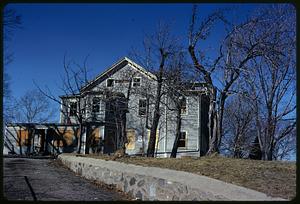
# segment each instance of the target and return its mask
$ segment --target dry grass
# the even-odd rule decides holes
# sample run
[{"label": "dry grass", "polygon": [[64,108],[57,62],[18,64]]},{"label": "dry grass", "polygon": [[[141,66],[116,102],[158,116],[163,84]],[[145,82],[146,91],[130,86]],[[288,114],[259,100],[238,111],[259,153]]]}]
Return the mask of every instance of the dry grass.
[{"label": "dry grass", "polygon": [[[293,199],[296,195],[296,166],[295,162],[269,161],[263,161],[227,158],[219,156],[209,157],[193,158],[189,157],[179,158],[158,158],[136,157],[124,157],[116,159],[119,162],[129,163],[144,166],[150,166],[184,171],[206,176],[224,181],[230,183],[242,186],[262,192],[266,193],[268,195],[276,197],[281,197],[287,199]],[[112,156],[102,155],[88,155],[88,157],[111,160]]]}]

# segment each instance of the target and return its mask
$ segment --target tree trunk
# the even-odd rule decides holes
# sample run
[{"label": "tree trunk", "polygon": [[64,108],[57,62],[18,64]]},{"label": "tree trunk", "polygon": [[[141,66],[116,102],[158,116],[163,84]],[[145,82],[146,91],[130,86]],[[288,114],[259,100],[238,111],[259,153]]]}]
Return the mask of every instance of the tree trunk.
[{"label": "tree trunk", "polygon": [[78,150],[77,153],[80,154],[81,150],[82,142],[83,130],[83,126],[81,121],[79,124],[79,129],[80,133],[79,138]]},{"label": "tree trunk", "polygon": [[[155,148],[156,138],[157,129],[160,117],[159,108],[159,104],[158,105],[158,110],[155,108],[153,120],[150,133],[150,137],[147,151],[147,157],[154,157]],[[157,107],[157,105],[155,106],[156,107]],[[159,103],[159,100],[158,102]]]},{"label": "tree trunk", "polygon": [[233,155],[233,158],[240,158],[240,153],[241,153],[240,149],[239,140],[240,134],[239,136],[238,130],[237,132],[234,139]]},{"label": "tree trunk", "polygon": [[170,157],[172,158],[176,158],[178,148],[179,138],[180,140],[181,126],[181,107],[179,107],[181,106],[177,107],[177,112],[176,119],[177,117],[176,126],[176,135],[173,145],[172,151]]},{"label": "tree trunk", "polygon": [[261,148],[259,142],[259,136],[256,136],[251,148],[249,155],[249,158],[252,159],[257,160],[261,160],[262,158],[262,153]]},{"label": "tree trunk", "polygon": [[127,91],[127,95],[125,99],[122,98],[122,102],[126,103],[125,104],[125,109],[122,105],[121,118],[121,129],[122,133],[121,138],[122,136],[121,141],[122,141],[121,146],[124,151],[125,154],[126,150],[126,143],[128,143],[127,133],[126,126],[127,128],[126,113],[130,111],[128,111],[128,102],[130,98],[131,92],[131,90],[132,78],[130,78]]},{"label": "tree trunk", "polygon": [[210,88],[210,92],[209,111],[209,125],[208,123],[209,129],[209,149],[206,155],[210,155],[214,153],[219,153],[218,142],[219,132],[220,132],[218,128],[219,128],[218,125],[219,121],[217,120],[219,119],[218,114],[216,110],[216,91],[214,88]]},{"label": "tree trunk", "polygon": [[226,93],[224,92],[222,92],[220,96],[220,101],[219,112],[218,125],[219,123],[218,128],[218,135],[217,133],[218,139],[217,137],[218,141],[218,149],[219,149],[221,145],[221,141],[223,136],[223,123],[224,113],[225,105],[225,101],[227,97]]},{"label": "tree trunk", "polygon": [[155,148],[156,138],[157,129],[160,117],[160,108],[161,92],[162,82],[160,81],[159,80],[158,84],[156,96],[155,103],[155,107],[154,114],[153,118],[152,123],[150,134],[149,142],[147,152],[147,157],[154,157]]},{"label": "tree trunk", "polygon": [[159,71],[157,79],[157,90],[155,98],[155,106],[154,115],[153,117],[151,129],[149,141],[147,152],[147,157],[154,157],[155,148],[156,138],[157,129],[160,117],[160,110],[161,92],[163,79],[164,65],[167,55],[168,54],[164,53],[163,49],[160,49],[161,59],[160,65],[159,67]]}]

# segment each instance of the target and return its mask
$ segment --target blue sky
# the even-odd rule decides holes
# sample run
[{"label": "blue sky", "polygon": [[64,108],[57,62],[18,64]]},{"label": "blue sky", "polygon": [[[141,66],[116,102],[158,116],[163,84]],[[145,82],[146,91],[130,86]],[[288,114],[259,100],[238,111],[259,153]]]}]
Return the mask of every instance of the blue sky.
[{"label": "blue sky", "polygon": [[[132,48],[141,48],[143,39],[146,34],[153,33],[157,27],[159,21],[170,22],[172,30],[176,35],[182,36],[183,42],[187,43],[187,31],[192,8],[192,4],[8,4],[6,9],[11,8],[22,16],[22,29],[15,30],[12,40],[8,44],[8,50],[14,53],[14,61],[4,68],[11,78],[10,88],[13,96],[20,97],[27,91],[35,88],[33,81],[34,80],[43,88],[46,84],[56,96],[63,94],[59,88],[61,84],[60,77],[63,73],[63,58],[65,53],[69,59],[72,59],[81,64],[86,56],[89,55],[87,66],[91,71],[90,75],[94,76],[98,74],[121,58],[128,55]],[[200,4],[198,8],[200,18],[219,8],[228,8],[232,9],[230,12],[231,17],[239,19],[244,17],[249,12],[253,11],[257,4]],[[205,41],[205,46],[215,45],[223,34],[216,27],[209,40]]]}]

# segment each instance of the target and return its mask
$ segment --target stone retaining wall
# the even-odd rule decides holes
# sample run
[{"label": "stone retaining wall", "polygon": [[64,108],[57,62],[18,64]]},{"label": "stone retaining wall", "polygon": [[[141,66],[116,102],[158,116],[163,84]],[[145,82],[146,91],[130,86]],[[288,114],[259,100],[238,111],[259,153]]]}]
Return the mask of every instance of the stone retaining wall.
[{"label": "stone retaining wall", "polygon": [[100,181],[109,184],[115,185],[117,189],[121,190],[130,194],[138,199],[145,200],[284,200],[279,198],[273,198],[259,192],[217,180],[203,176],[198,175],[185,172],[178,171],[153,167],[145,167],[112,161],[108,161],[84,157],[79,157],[62,154],[58,156],[58,159],[71,170],[88,179]]}]

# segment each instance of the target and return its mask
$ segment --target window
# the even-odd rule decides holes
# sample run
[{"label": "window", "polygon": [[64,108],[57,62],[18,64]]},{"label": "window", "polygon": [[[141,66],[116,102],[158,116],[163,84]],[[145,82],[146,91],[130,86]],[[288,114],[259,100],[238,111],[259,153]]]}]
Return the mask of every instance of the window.
[{"label": "window", "polygon": [[94,97],[96,98],[93,98],[92,107],[92,112],[95,113],[99,113],[100,109],[100,99],[98,97]]},{"label": "window", "polygon": [[19,130],[17,133],[18,140],[17,141],[17,146],[22,145],[28,145],[28,130]]},{"label": "window", "polygon": [[127,143],[124,145],[126,145],[126,149],[131,150],[135,149],[135,130],[133,129],[127,129]]},{"label": "window", "polygon": [[77,102],[70,102],[70,116],[75,116],[77,112]]},{"label": "window", "polygon": [[146,109],[147,103],[146,99],[140,99],[139,102],[139,115],[141,116],[146,115]]},{"label": "window", "polygon": [[141,85],[141,78],[139,77],[134,77],[133,80],[133,87],[137,87]]},{"label": "window", "polygon": [[186,132],[180,132],[180,137],[178,143],[178,147],[186,147]]},{"label": "window", "polygon": [[185,97],[184,96],[181,100],[181,114],[187,114],[187,102]]},{"label": "window", "polygon": [[107,79],[107,87],[113,87],[114,85],[114,79]]}]

